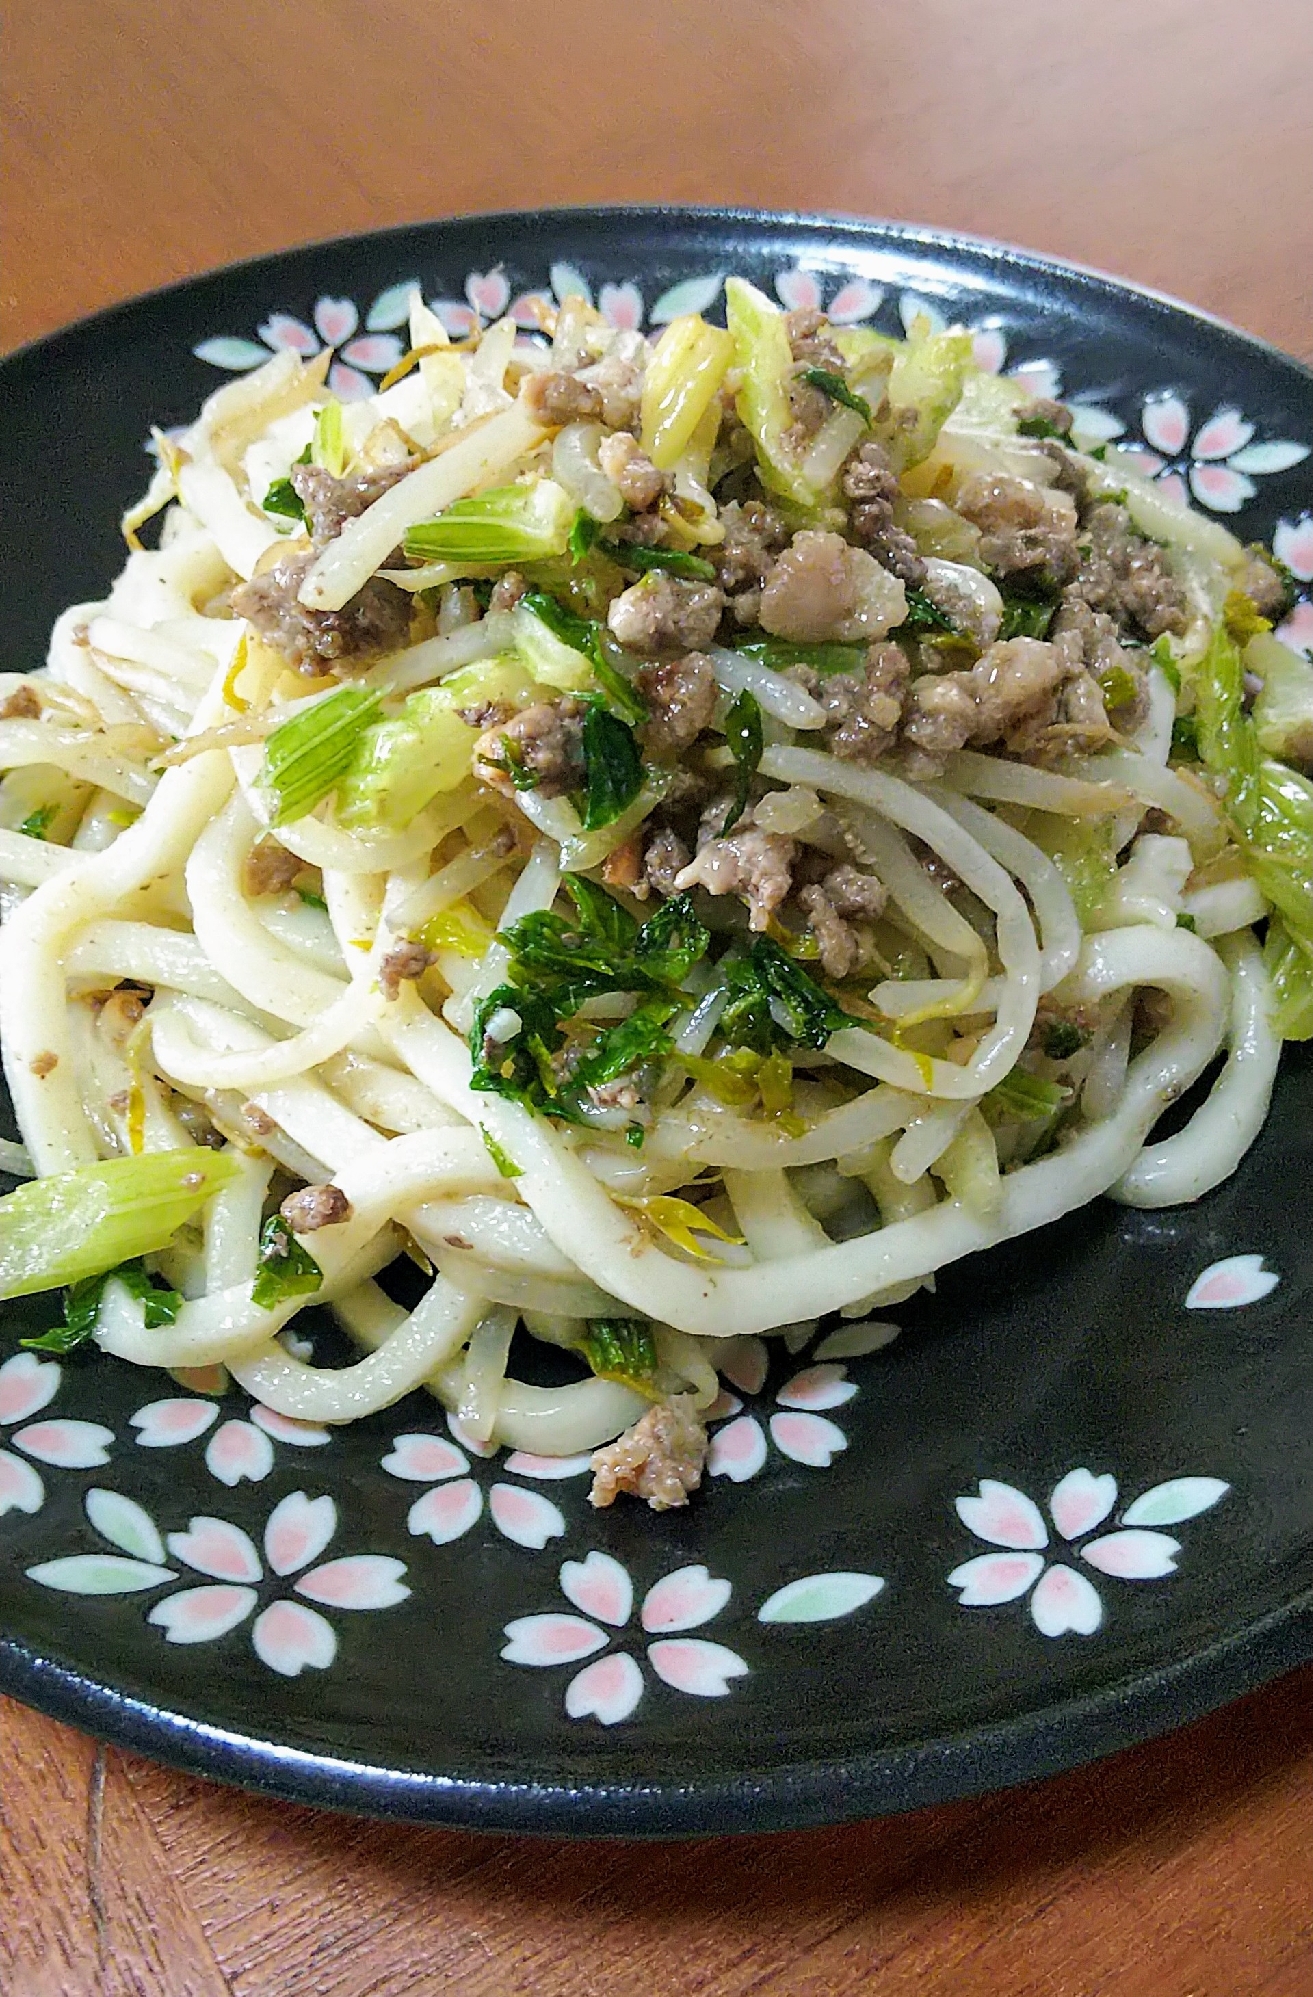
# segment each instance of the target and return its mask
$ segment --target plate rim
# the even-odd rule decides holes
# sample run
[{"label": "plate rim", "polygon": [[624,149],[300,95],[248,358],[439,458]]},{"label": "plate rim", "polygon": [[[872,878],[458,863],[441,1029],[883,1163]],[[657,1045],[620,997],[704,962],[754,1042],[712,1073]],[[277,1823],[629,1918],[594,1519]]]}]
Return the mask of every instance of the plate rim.
[{"label": "plate rim", "polygon": [[[1001,1720],[855,1755],[819,1756],[706,1780],[545,1781],[459,1776],[397,1768],[296,1747],[196,1718],[94,1678],[10,1635],[0,1633],[0,1691],[65,1724],[185,1772],[283,1800],[386,1820],[490,1831],[577,1837],[661,1838],[772,1832],[832,1825],[1009,1789],[1082,1767],[1191,1723],[1313,1659],[1313,1588],[1186,1656]],[[308,239],[192,273],[115,301],[43,332],[0,355],[0,385],[49,351],[214,281],[247,275],[297,259],[451,228],[568,227],[586,220],[641,229],[654,221],[702,227],[854,234],[884,248],[986,257],[996,267],[1057,278],[1089,295],[1139,306],[1227,339],[1256,361],[1281,369],[1313,397],[1313,366],[1211,311],[1101,269],[969,232],[841,212],[687,203],[607,203],[473,211]]]}]

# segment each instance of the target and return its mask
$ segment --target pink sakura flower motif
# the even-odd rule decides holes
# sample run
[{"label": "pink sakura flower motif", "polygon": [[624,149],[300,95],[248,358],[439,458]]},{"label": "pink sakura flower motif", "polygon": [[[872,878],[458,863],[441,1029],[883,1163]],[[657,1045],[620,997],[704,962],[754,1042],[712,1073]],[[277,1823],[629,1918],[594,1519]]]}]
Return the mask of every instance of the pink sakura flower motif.
[{"label": "pink sakura flower motif", "polygon": [[55,1398],[63,1375],[57,1362],[40,1360],[33,1352],[19,1352],[0,1365],[0,1431],[12,1430],[5,1438],[22,1457],[0,1447],[0,1517],[12,1510],[34,1515],[46,1501],[43,1479],[23,1457],[60,1469],[85,1469],[106,1464],[108,1447],[114,1440],[113,1431],[96,1424],[73,1419],[33,1420]]},{"label": "pink sakura flower motif", "polygon": [[1208,1266],[1193,1283],[1185,1299],[1185,1308],[1193,1310],[1213,1310],[1238,1308],[1261,1300],[1275,1289],[1281,1280],[1277,1273],[1263,1269],[1263,1257],[1258,1254],[1242,1254],[1223,1259]]},{"label": "pink sakura flower motif", "polygon": [[[394,1438],[391,1452],[382,1459],[382,1468],[397,1480],[431,1486],[410,1506],[407,1525],[412,1536],[426,1536],[436,1545],[450,1544],[473,1529],[483,1515],[486,1495],[472,1477],[469,1457],[450,1439],[431,1433],[407,1433]],[[561,1509],[541,1493],[499,1480],[487,1489],[486,1506],[493,1525],[503,1537],[530,1551],[543,1551],[549,1539],[563,1537],[567,1527]],[[555,1460],[527,1458],[534,1465]],[[541,1468],[530,1474],[552,1475]],[[506,1467],[517,1467],[514,1455]]]},{"label": "pink sakura flower motif", "polygon": [[[847,1380],[847,1368],[841,1363],[813,1364],[791,1377],[775,1394],[776,1410],[768,1419],[769,1437],[780,1454],[809,1469],[827,1468],[848,1445],[845,1432],[820,1411],[839,1407],[857,1395],[857,1386]],[[741,1413],[743,1402],[724,1389],[707,1413],[708,1422],[725,1424],[714,1429],[707,1461],[708,1473],[742,1483],[762,1472],[768,1457],[767,1431],[753,1413]],[[755,1396],[764,1388],[769,1362],[766,1347],[760,1338],[738,1338],[721,1357],[719,1371],[746,1395]]]},{"label": "pink sakura flower motif", "polygon": [[832,323],[839,325],[857,324],[869,320],[878,309],[884,295],[882,289],[859,277],[843,280],[826,305],[824,273],[796,266],[775,275],[774,285],[777,296],[787,311],[824,311]]},{"label": "pink sakura flower motif", "polygon": [[[1004,1551],[978,1556],[954,1568],[947,1578],[963,1607],[997,1606],[1029,1595],[1030,1614],[1039,1632],[1052,1639],[1070,1632],[1090,1636],[1102,1625],[1104,1610],[1100,1593],[1083,1573],[1064,1562],[1048,1562],[1049,1530],[1040,1508],[1019,1489],[993,1479],[981,1479],[978,1496],[959,1496],[954,1503],[961,1522],[977,1537]],[[1147,1490],[1124,1510],[1118,1530],[1087,1538],[1113,1511],[1119,1493],[1114,1477],[1080,1468],[1066,1474],[1049,1494],[1049,1516],[1058,1534],[1086,1564],[1108,1577],[1140,1581],[1160,1579],[1174,1573],[1180,1542],[1156,1528],[1185,1521],[1214,1506],[1231,1487],[1218,1478],[1181,1476]]]},{"label": "pink sakura flower motif", "polygon": [[[219,1517],[194,1516],[186,1531],[162,1535],[148,1511],[119,1492],[94,1488],[86,1498],[86,1516],[99,1535],[118,1551],[75,1555],[27,1569],[28,1577],[42,1586],[80,1596],[141,1593],[179,1580],[178,1570],[165,1564],[169,1557],[207,1578],[207,1584],[164,1595],[149,1610],[146,1621],[162,1629],[169,1643],[192,1644],[214,1641],[242,1625],[271,1593],[252,1626],[252,1646],[263,1663],[282,1676],[297,1676],[306,1668],[326,1669],[337,1655],[338,1639],[333,1625],[306,1601],[337,1610],[380,1610],[405,1600],[411,1592],[403,1583],[404,1563],[382,1556],[364,1554],[319,1562],[337,1529],[337,1510],[332,1497],[293,1492],[274,1507],[265,1525],[261,1553],[243,1529]],[[279,1589],[288,1582],[299,1601]]]},{"label": "pink sakura flower motif", "polygon": [[1310,446],[1284,438],[1253,442],[1257,427],[1234,405],[1219,406],[1191,435],[1192,418],[1189,405],[1177,391],[1159,391],[1145,397],[1141,404],[1141,428],[1144,440],[1118,447],[1135,469],[1159,482],[1173,499],[1185,506],[1190,496],[1213,512],[1236,513],[1257,493],[1253,477],[1287,470],[1307,458]]},{"label": "pink sakura flower motif", "polygon": [[329,1428],[288,1417],[257,1403],[251,1406],[248,1418],[230,1418],[216,1428],[222,1410],[214,1400],[183,1397],[155,1400],[140,1407],[129,1419],[139,1447],[153,1449],[179,1448],[209,1434],[205,1455],[206,1467],[218,1481],[232,1489],[241,1481],[261,1482],[275,1467],[275,1441],[297,1448],[319,1448],[332,1441]]},{"label": "pink sakura flower motif", "polygon": [[[596,1660],[574,1675],[565,1689],[564,1708],[571,1719],[593,1718],[607,1727],[632,1715],[646,1688],[640,1660],[626,1648],[608,1648],[629,1625],[634,1606],[634,1587],[627,1569],[610,1555],[594,1550],[582,1561],[564,1561],[558,1574],[563,1595],[580,1616],[549,1612],[517,1618],[505,1626],[506,1644],[500,1654],[506,1662],[539,1668],[572,1664],[593,1656]],[[665,1575],[644,1595],[638,1618],[642,1632],[656,1640],[645,1645],[646,1662],[661,1681],[679,1692],[705,1698],[726,1696],[732,1679],[746,1674],[750,1668],[737,1653],[720,1644],[683,1634],[712,1620],[731,1598],[731,1583],[711,1576],[705,1566],[689,1565]]]}]

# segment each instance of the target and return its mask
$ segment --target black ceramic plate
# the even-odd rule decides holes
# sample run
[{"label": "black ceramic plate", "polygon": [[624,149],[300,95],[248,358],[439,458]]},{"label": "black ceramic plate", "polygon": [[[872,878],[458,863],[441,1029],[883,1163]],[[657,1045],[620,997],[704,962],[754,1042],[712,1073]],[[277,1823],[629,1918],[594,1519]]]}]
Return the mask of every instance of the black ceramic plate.
[{"label": "black ceramic plate", "polygon": [[[1313,1654],[1313,1261],[1306,1218],[1313,1068],[1289,1058],[1266,1131],[1235,1180],[1192,1208],[1151,1215],[1100,1205],[943,1275],[936,1295],[902,1309],[897,1341],[850,1366],[740,1351],[741,1401],[718,1425],[712,1476],[684,1513],[591,1512],[581,1463],[564,1476],[520,1455],[479,1461],[422,1396],[336,1435],[283,1422],[207,1376],[183,1385],[106,1360],[58,1365],[15,1350],[45,1306],[7,1306],[0,1359],[0,1686],[57,1715],[171,1762],[290,1797],[384,1815],[546,1831],[649,1834],[790,1826],[912,1806],[1058,1770],[1178,1724]],[[742,272],[787,303],[894,330],[921,310],[973,326],[980,358],[1078,404],[1084,428],[1277,551],[1306,586],[1313,573],[1307,446],[1313,435],[1313,377],[1274,351],[1170,302],[1006,249],[896,227],[728,212],[613,210],[474,218],[300,249],[127,304],[15,355],[0,367],[0,441],[11,495],[0,553],[10,666],[36,666],[58,609],[101,592],[122,560],[116,516],[147,475],[147,428],[183,423],[216,384],[282,346],[335,346],[338,392],[364,393],[399,356],[408,287],[417,282],[454,329],[523,307],[525,293],[587,289],[613,320],[648,327],[688,308],[716,312],[724,274]],[[1307,600],[1288,625],[1298,643],[1313,625]]]}]

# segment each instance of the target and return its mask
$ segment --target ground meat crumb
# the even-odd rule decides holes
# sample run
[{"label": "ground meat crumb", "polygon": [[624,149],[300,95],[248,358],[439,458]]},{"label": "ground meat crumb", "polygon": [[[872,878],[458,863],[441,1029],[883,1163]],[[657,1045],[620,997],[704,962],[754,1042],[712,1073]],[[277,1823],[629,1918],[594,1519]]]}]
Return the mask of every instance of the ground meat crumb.
[{"label": "ground meat crumb", "polygon": [[287,1196],[280,1205],[279,1212],[296,1233],[303,1234],[343,1223],[352,1217],[353,1208],[345,1193],[334,1183],[306,1186]]},{"label": "ground meat crumb", "polygon": [[0,720],[39,718],[41,712],[41,702],[35,690],[30,684],[23,683],[11,691],[0,706]]},{"label": "ground meat crumb", "polygon": [[321,548],[338,535],[348,520],[359,516],[414,469],[418,460],[410,459],[403,463],[340,478],[319,466],[294,464],[290,473],[290,482],[305,511],[307,525],[315,548]]},{"label": "ground meat crumb", "polygon": [[412,941],[406,941],[397,945],[382,958],[379,970],[379,985],[386,1000],[395,1001],[399,996],[401,982],[419,980],[434,961],[433,954],[422,945]]},{"label": "ground meat crumb", "polygon": [[47,1050],[41,1052],[32,1059],[29,1065],[31,1073],[39,1079],[44,1079],[57,1068],[59,1057],[54,1052]]},{"label": "ground meat crumb", "polygon": [[677,660],[644,666],[636,676],[636,686],[648,706],[649,718],[641,732],[645,751],[654,759],[667,760],[692,744],[711,721],[719,691],[711,661],[704,654],[694,651]]},{"label": "ground meat crumb", "polygon": [[906,583],[918,587],[925,582],[926,569],[912,536],[894,522],[894,505],[900,490],[887,453],[879,440],[870,439],[863,443],[849,460],[842,475],[842,490],[851,503],[850,524],[854,537],[886,567]]},{"label": "ground meat crumb", "polygon": [[603,437],[598,449],[599,462],[604,473],[618,489],[627,506],[636,512],[642,512],[654,506],[672,484],[670,476],[657,468],[627,430]]},{"label": "ground meat crumb", "polygon": [[719,829],[730,813],[731,799],[723,797],[714,800],[702,817],[698,852],[674,879],[676,893],[699,885],[715,896],[734,894],[747,904],[750,914],[750,927],[755,933],[767,930],[771,917],[789,894],[792,884],[792,867],[797,849],[794,839],[753,826],[749,811],[728,836],[721,836]]},{"label": "ground meat crumb", "polygon": [[955,502],[957,511],[982,530],[980,557],[988,569],[1000,577],[1022,576],[1044,589],[1059,590],[1074,579],[1082,561],[1077,543],[1077,508],[1070,494],[1007,475],[979,472],[964,479]]},{"label": "ground meat crumb", "polygon": [[529,591],[529,585],[519,572],[509,569],[498,579],[491,592],[488,605],[489,611],[508,611],[513,609]]},{"label": "ground meat crumb", "polygon": [[726,599],[718,586],[683,580],[655,570],[616,597],[609,606],[607,619],[610,630],[622,644],[639,653],[650,655],[665,651],[700,651],[713,642]]},{"label": "ground meat crumb", "polygon": [[242,872],[242,888],[249,898],[285,891],[304,867],[304,862],[272,838],[264,838],[257,842],[244,860]]},{"label": "ground meat crumb", "polygon": [[332,668],[344,673],[360,669],[371,659],[402,644],[409,632],[411,605],[407,594],[388,581],[374,576],[338,611],[316,610],[299,603],[299,592],[316,557],[313,548],[282,557],[273,567],[233,590],[231,605],[234,615],[246,619],[264,641],[282,653],[294,670],[315,677]]},{"label": "ground meat crumb", "polygon": [[592,1455],[593,1484],[589,1494],[591,1504],[598,1508],[609,1507],[622,1492],[644,1499],[652,1509],[660,1511],[686,1505],[689,1493],[700,1485],[708,1447],[707,1433],[690,1396],[680,1395],[654,1405],[631,1429]]},{"label": "ground meat crumb", "polygon": [[489,728],[478,740],[473,751],[473,773],[482,782],[510,794],[515,790],[514,774],[521,773],[544,798],[556,797],[580,788],[586,775],[582,739],[585,704],[571,695],[554,702],[540,703],[521,710],[508,721]]},{"label": "ground meat crumb", "polygon": [[599,390],[568,373],[544,369],[527,374],[521,386],[520,397],[532,417],[544,425],[559,427],[578,420],[597,417],[602,414],[603,402]]}]

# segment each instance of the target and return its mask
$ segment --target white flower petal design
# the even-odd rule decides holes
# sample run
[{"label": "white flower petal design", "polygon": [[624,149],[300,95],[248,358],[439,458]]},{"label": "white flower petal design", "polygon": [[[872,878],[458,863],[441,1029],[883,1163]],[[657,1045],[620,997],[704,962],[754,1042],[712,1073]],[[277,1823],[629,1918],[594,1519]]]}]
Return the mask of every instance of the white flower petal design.
[{"label": "white flower petal design", "polygon": [[131,1556],[161,1566],[166,1558],[163,1540],[153,1520],[140,1504],[120,1492],[94,1487],[86,1495],[85,1508],[88,1519],[102,1537]]},{"label": "white flower petal design", "polygon": [[541,1494],[507,1483],[497,1483],[491,1487],[488,1498],[489,1509],[494,1524],[504,1537],[529,1550],[542,1551],[549,1539],[564,1536],[566,1529],[565,1519],[559,1507]]},{"label": "white flower petal design", "polygon": [[643,1602],[640,1619],[644,1630],[650,1633],[682,1631],[699,1626],[713,1618],[727,1603],[732,1592],[729,1580],[712,1577],[705,1565],[689,1565],[667,1574],[649,1590]]},{"label": "white flower petal design", "polygon": [[315,1611],[287,1599],[273,1602],[257,1619],[252,1632],[253,1646],[260,1660],[282,1676],[297,1676],[306,1668],[326,1669],[333,1662],[337,1651],[337,1637],[331,1625]]},{"label": "white flower petal design", "polygon": [[1101,1572],[1125,1580],[1158,1579],[1175,1572],[1175,1557],[1181,1550],[1180,1543],[1166,1534],[1139,1528],[1118,1531],[1090,1542],[1081,1549],[1081,1557]]},{"label": "white flower petal design", "polygon": [[959,1605],[964,1607],[993,1606],[1015,1600],[1026,1592],[1043,1571],[1045,1563],[1041,1553],[1019,1551],[978,1556],[956,1567],[947,1577],[948,1584],[960,1590]]},{"label": "white flower petal design", "polygon": [[504,1632],[509,1640],[500,1653],[503,1660],[517,1664],[544,1667],[573,1662],[595,1653],[609,1642],[606,1634],[589,1621],[552,1612],[515,1619],[506,1625]]},{"label": "white flower petal design", "polygon": [[1196,1516],[1216,1504],[1231,1488],[1227,1482],[1215,1478],[1194,1476],[1173,1479],[1151,1488],[1134,1501],[1124,1512],[1122,1522],[1124,1526],[1158,1527],[1177,1524]]},{"label": "white flower petal design", "polygon": [[174,1447],[193,1441],[208,1430],[218,1418],[219,1408],[213,1401],[175,1398],[156,1401],[142,1406],[129,1419],[130,1425],[138,1431],[138,1446],[152,1448]]},{"label": "white flower petal design", "polygon": [[765,1464],[767,1452],[765,1436],[759,1423],[750,1415],[743,1415],[715,1433],[711,1440],[707,1462],[708,1473],[713,1476],[726,1476],[736,1483],[741,1483],[758,1474]]},{"label": "white flower petal design", "polygon": [[1085,1577],[1062,1563],[1051,1567],[1043,1574],[1030,1600],[1031,1615],[1041,1634],[1053,1638],[1069,1633],[1091,1635],[1100,1626],[1103,1616],[1102,1602],[1097,1592]]},{"label": "white flower petal design", "polygon": [[230,1489],[244,1479],[254,1482],[263,1480],[274,1468],[274,1449],[269,1437],[247,1421],[231,1420],[224,1423],[210,1440],[205,1453],[205,1462],[212,1475]]},{"label": "white flower petal design", "polygon": [[1191,446],[1191,454],[1197,460],[1218,460],[1231,457],[1249,443],[1255,433],[1255,425],[1245,419],[1236,407],[1224,407],[1218,409],[1211,418],[1200,427]]},{"label": "white flower petal design", "polygon": [[257,1604],[258,1595],[252,1587],[216,1584],[182,1591],[158,1601],[147,1614],[147,1621],[164,1629],[167,1642],[187,1644],[212,1641],[226,1634],[243,1622]]},{"label": "white flower petal design", "polygon": [[717,272],[684,280],[665,291],[654,303],[649,316],[653,326],[665,325],[675,318],[686,314],[703,313],[714,303],[724,283],[724,273]]},{"label": "white flower petal design", "polygon": [[819,1411],[840,1406],[853,1398],[858,1390],[855,1384],[847,1380],[845,1366],[837,1363],[813,1365],[795,1375],[780,1388],[776,1396],[777,1403],[785,1408]]},{"label": "white flower petal design", "polygon": [[773,1414],[769,1424],[771,1436],[781,1453],[792,1460],[810,1468],[828,1467],[834,1456],[847,1448],[847,1438],[843,1431],[823,1416],[800,1412]]},{"label": "white flower petal design", "polygon": [[754,1336],[741,1336],[726,1342],[726,1350],[717,1354],[717,1369],[742,1393],[752,1395],[759,1393],[764,1385],[769,1367],[769,1356],[764,1341]]},{"label": "white flower petal design", "polygon": [[80,1595],[116,1595],[144,1591],[176,1579],[176,1572],[165,1567],[112,1554],[90,1554],[59,1559],[26,1569],[26,1577],[48,1588]]},{"label": "white flower petal design", "polygon": [[861,1573],[836,1571],[802,1577],[773,1592],[757,1610],[757,1619],[764,1623],[811,1623],[837,1619],[853,1613],[883,1591],[885,1583],[882,1577]]},{"label": "white flower petal design", "polygon": [[1063,1538],[1071,1541],[1094,1529],[1111,1513],[1117,1497],[1116,1479],[1110,1475],[1096,1476],[1087,1469],[1081,1468],[1070,1472],[1059,1481],[1050,1496],[1049,1507],[1054,1524]]},{"label": "white flower petal design", "polygon": [[0,1365],[0,1424],[9,1425],[28,1420],[48,1405],[58,1390],[62,1370],[54,1361],[41,1361],[33,1352],[19,1352]]},{"label": "white flower petal design", "polygon": [[1177,456],[1184,450],[1189,433],[1190,419],[1188,407],[1178,395],[1169,392],[1146,398],[1142,406],[1142,430],[1150,444],[1169,459]]},{"label": "white flower petal design", "polygon": [[337,1526],[337,1510],[333,1499],[327,1495],[311,1500],[301,1491],[286,1496],[274,1509],[267,1522],[264,1535],[265,1554],[274,1573],[285,1576],[298,1571],[317,1558],[332,1538]]},{"label": "white flower petal design", "polygon": [[12,1444],[26,1454],[54,1467],[69,1469],[79,1469],[103,1466],[108,1460],[108,1447],[115,1440],[113,1431],[98,1424],[79,1420],[59,1419],[29,1425],[11,1436]]},{"label": "white flower petal design", "polygon": [[206,1516],[191,1518],[188,1531],[168,1534],[168,1552],[195,1570],[220,1580],[238,1583],[254,1583],[262,1578],[262,1566],[256,1549],[249,1537],[238,1527],[222,1519]]},{"label": "white flower petal design", "polygon": [[469,1467],[468,1460],[462,1452],[444,1438],[428,1433],[409,1433],[394,1437],[392,1452],[382,1459],[381,1466],[388,1474],[401,1480],[428,1483],[465,1475]]},{"label": "white flower petal design", "polygon": [[331,1432],[320,1425],[292,1418],[258,1403],[250,1409],[250,1420],[269,1436],[294,1446],[317,1447],[331,1442]]},{"label": "white flower petal design", "polygon": [[1233,1309],[1259,1301],[1277,1287],[1280,1276],[1263,1268],[1263,1256],[1256,1254],[1244,1254],[1229,1257],[1209,1265],[1194,1282],[1185,1299],[1185,1309]]},{"label": "white flower petal design", "polygon": [[748,1674],[749,1667],[737,1653],[719,1644],[700,1639],[677,1638],[655,1642],[648,1647],[647,1656],[656,1675],[674,1689],[698,1697],[721,1697],[728,1693],[730,1679]]},{"label": "white flower petal design", "polygon": [[408,1529],[413,1536],[427,1535],[436,1546],[451,1543],[473,1528],[484,1511],[481,1489],[471,1480],[463,1479],[456,1482],[445,1482],[429,1490],[412,1505],[408,1514]]},{"label": "white flower petal design", "polygon": [[341,1558],[324,1564],[303,1575],[294,1585],[297,1593],[326,1606],[357,1611],[380,1609],[395,1605],[411,1596],[410,1587],[403,1585],[400,1577],[407,1572],[405,1564],[391,1557],[376,1555],[358,1555]]},{"label": "white flower petal design", "polygon": [[559,1576],[562,1591],[570,1602],[585,1613],[615,1628],[623,1627],[629,1619],[633,1605],[633,1586],[628,1572],[618,1560],[600,1551],[591,1551],[583,1562],[567,1561],[562,1564]]},{"label": "white flower petal design", "polygon": [[980,1479],[979,1497],[959,1496],[954,1502],[961,1522],[977,1537],[990,1543],[1018,1550],[1043,1550],[1048,1544],[1048,1531],[1042,1516],[1030,1498],[1010,1485],[991,1479]]},{"label": "white flower petal design", "polygon": [[640,1701],[644,1687],[641,1669],[633,1658],[622,1652],[612,1652],[588,1665],[571,1679],[567,1687],[564,1701],[566,1714],[573,1719],[593,1717],[606,1726],[614,1725],[629,1717]]},{"label": "white flower petal design", "polygon": [[31,1466],[9,1452],[0,1450],[0,1518],[12,1509],[33,1515],[41,1509],[45,1496],[44,1486],[39,1475]]},{"label": "white flower petal design", "polygon": [[507,1459],[505,1467],[508,1472],[521,1476],[544,1481],[564,1480],[584,1474],[591,1469],[592,1451],[565,1457],[547,1457],[516,1449]]}]

